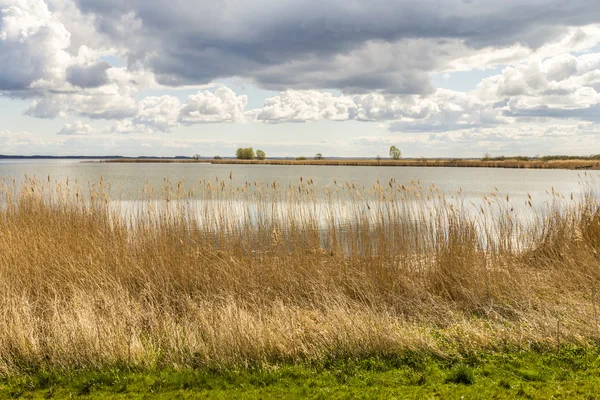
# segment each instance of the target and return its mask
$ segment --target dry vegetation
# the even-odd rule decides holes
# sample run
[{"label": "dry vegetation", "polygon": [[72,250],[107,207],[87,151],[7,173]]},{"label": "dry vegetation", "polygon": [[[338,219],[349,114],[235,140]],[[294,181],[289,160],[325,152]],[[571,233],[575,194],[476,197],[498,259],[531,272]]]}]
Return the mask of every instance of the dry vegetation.
[{"label": "dry vegetation", "polygon": [[554,348],[565,343],[590,344],[599,338],[597,293],[600,276],[600,212],[592,194],[582,199],[562,199],[562,206],[529,212],[529,224],[498,193],[484,198],[479,212],[469,212],[470,205],[440,195],[435,187],[421,188],[417,182],[406,185],[391,180],[366,190],[335,182],[325,193],[318,193],[307,178],[296,186],[280,187],[276,182],[232,187],[227,179],[200,182],[194,189],[166,182],[158,203],[148,188],[148,201],[136,211],[121,210],[108,200],[103,182],[82,191],[71,183],[54,184],[30,179],[18,188],[11,182],[2,184],[3,202],[0,219],[0,371],[13,374],[37,368],[101,367],[120,365],[147,368],[166,366],[226,366],[321,360],[326,358],[398,355],[413,350],[449,355],[488,349]]},{"label": "dry vegetation", "polygon": [[380,160],[364,159],[331,159],[327,160],[299,159],[294,160],[288,159],[247,160],[229,159],[203,159],[199,160],[185,159],[130,159],[108,159],[103,162],[130,163],[188,163],[192,162],[222,164],[255,164],[278,165],[315,165],[338,166],[393,166],[404,167],[408,166],[423,167],[468,167],[481,168],[558,169],[588,169],[595,170],[600,169],[600,161],[596,159],[564,159],[548,160],[536,159],[524,160],[507,158],[500,160],[480,160],[474,159],[470,160],[454,159],[403,159],[399,160],[385,159]]}]

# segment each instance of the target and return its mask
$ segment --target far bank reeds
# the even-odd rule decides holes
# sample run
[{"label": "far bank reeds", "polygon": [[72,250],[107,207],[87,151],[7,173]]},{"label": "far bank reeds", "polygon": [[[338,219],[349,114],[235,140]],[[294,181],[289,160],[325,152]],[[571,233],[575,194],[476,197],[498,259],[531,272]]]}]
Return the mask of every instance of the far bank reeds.
[{"label": "far bank reeds", "polygon": [[454,167],[477,168],[505,168],[528,169],[572,169],[595,170],[600,169],[600,160],[596,159],[519,159],[504,158],[497,160],[455,159],[403,159],[399,160],[385,159],[378,160],[368,159],[325,159],[321,160],[307,159],[277,159],[255,160],[225,159],[202,159],[198,160],[188,159],[162,159],[125,158],[105,160],[102,162],[117,163],[200,163],[223,164],[268,165],[305,165],[328,166],[364,166],[407,167]]},{"label": "far bank reeds", "polygon": [[594,344],[600,336],[598,293],[600,278],[600,214],[595,196],[561,199],[561,205],[527,213],[526,219],[498,192],[485,197],[477,208],[440,194],[435,187],[423,188],[418,183],[378,182],[366,190],[334,181],[324,193],[316,190],[309,179],[283,188],[276,182],[232,186],[228,179],[197,182],[193,187],[167,181],[158,202],[151,195],[135,209],[123,210],[109,199],[104,181],[83,190],[67,182],[56,184],[30,179],[18,187],[8,181],[3,184],[0,225],[0,370],[4,373],[18,373],[44,368],[101,368],[114,365],[139,368],[266,365],[279,362],[307,362],[326,359],[400,355],[408,351],[424,351],[444,356],[480,350],[554,348],[569,343]]}]

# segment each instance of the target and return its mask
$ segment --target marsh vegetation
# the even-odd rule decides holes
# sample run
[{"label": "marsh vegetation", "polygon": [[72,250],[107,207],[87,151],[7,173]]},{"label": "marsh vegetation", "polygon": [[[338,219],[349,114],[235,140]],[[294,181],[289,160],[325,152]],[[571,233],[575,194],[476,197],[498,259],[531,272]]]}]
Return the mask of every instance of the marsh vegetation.
[{"label": "marsh vegetation", "polygon": [[556,158],[548,157],[536,158],[514,157],[500,157],[485,159],[391,159],[387,158],[363,159],[323,159],[316,156],[312,159],[302,156],[293,159],[263,159],[225,158],[196,160],[192,159],[162,159],[128,158],[109,159],[102,161],[108,163],[193,163],[236,164],[295,165],[349,166],[413,167],[450,167],[473,168],[505,168],[528,169],[585,169],[596,170],[600,169],[600,161],[595,158],[578,157],[568,158]]},{"label": "marsh vegetation", "polygon": [[293,185],[251,182],[236,187],[229,178],[202,180],[194,185],[165,181],[163,188],[147,188],[145,206],[127,210],[110,200],[110,185],[102,181],[82,188],[74,182],[55,182],[28,178],[21,184],[3,181],[0,219],[0,372],[11,375],[44,369],[105,368],[116,365],[137,369],[172,368],[241,368],[277,364],[317,363],[332,360],[400,357],[408,353],[421,352],[439,357],[459,357],[476,351],[558,349],[567,346],[592,347],[599,337],[598,286],[600,279],[600,213],[592,184],[580,198],[553,193],[555,201],[540,209],[518,210],[509,199],[495,192],[473,205],[440,193],[435,186],[423,187],[417,182],[375,182],[367,190],[334,180],[326,189],[316,189],[308,177]]}]

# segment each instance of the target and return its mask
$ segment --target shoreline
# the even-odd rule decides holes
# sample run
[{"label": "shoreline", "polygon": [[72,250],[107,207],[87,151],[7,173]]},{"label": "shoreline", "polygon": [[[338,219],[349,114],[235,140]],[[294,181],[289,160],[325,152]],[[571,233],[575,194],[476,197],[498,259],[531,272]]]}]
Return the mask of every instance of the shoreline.
[{"label": "shoreline", "polygon": [[383,160],[379,161],[373,160],[350,159],[344,160],[287,160],[283,159],[263,160],[248,160],[226,159],[214,160],[210,159],[200,160],[178,159],[150,159],[125,158],[121,159],[109,159],[98,161],[88,161],[92,162],[113,163],[189,163],[241,165],[297,165],[320,166],[339,166],[402,167],[452,167],[475,168],[503,168],[526,169],[560,169],[583,170],[600,170],[600,161],[594,160],[556,160],[544,161],[538,160],[524,161],[511,159],[498,161],[468,160],[422,160],[418,159],[394,160]]}]

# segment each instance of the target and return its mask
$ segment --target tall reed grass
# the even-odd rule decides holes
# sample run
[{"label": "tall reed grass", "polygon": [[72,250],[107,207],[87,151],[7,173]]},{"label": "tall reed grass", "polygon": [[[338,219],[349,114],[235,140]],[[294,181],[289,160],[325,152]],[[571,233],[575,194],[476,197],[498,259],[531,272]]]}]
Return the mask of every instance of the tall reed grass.
[{"label": "tall reed grass", "polygon": [[0,241],[0,372],[11,374],[43,368],[100,368],[116,365],[139,368],[264,365],[279,362],[308,362],[341,357],[394,356],[409,351],[425,351],[447,356],[485,349],[553,348],[563,343],[593,344],[599,337],[597,288],[600,278],[600,215],[596,198],[591,192],[581,198],[556,199],[561,204],[520,215],[506,198],[495,192],[474,206],[442,194],[434,187],[422,188],[419,183],[379,182],[366,189],[335,181],[324,191],[315,190],[310,179],[283,188],[276,182],[231,186],[229,179],[201,181],[193,187],[166,181],[163,188],[146,188],[146,199],[135,208],[124,209],[110,199],[105,181],[81,189],[71,182],[58,183],[30,178],[20,185],[6,180],[1,186]]}]

